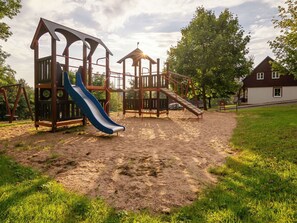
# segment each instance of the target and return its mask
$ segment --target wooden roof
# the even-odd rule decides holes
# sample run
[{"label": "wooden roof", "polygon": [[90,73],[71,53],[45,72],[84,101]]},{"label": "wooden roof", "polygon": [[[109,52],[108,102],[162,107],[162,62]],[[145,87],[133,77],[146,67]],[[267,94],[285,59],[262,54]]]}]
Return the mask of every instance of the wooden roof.
[{"label": "wooden roof", "polygon": [[[292,74],[287,74],[279,75],[281,76],[277,79],[273,79],[272,77],[272,73],[273,71],[271,62],[275,61],[270,57],[268,56],[254,68],[250,75],[249,75],[243,80],[243,84],[245,88],[256,87],[274,87],[279,86],[277,87],[284,86],[297,86],[297,81]],[[264,74],[264,79],[262,80],[257,80],[257,73],[261,72],[265,73]]]},{"label": "wooden roof", "polygon": [[137,66],[139,61],[142,59],[148,59],[152,64],[156,64],[156,61],[155,61],[147,55],[142,52],[144,51],[142,51],[138,48],[137,48],[131,52],[127,55],[118,61],[117,63],[122,63],[125,59],[130,58],[134,61],[133,62],[132,66]]},{"label": "wooden roof", "polygon": [[31,49],[34,49],[35,44],[37,43],[40,37],[46,33],[50,33],[51,37],[58,41],[60,41],[60,40],[56,34],[56,32],[61,33],[66,39],[67,43],[65,48],[63,54],[65,54],[65,50],[73,43],[80,40],[87,46],[90,50],[89,56],[91,56],[94,52],[98,45],[99,44],[103,46],[109,54],[113,55],[109,49],[107,47],[100,39],[73,29],[53,22],[45,19],[41,17],[31,44]]}]

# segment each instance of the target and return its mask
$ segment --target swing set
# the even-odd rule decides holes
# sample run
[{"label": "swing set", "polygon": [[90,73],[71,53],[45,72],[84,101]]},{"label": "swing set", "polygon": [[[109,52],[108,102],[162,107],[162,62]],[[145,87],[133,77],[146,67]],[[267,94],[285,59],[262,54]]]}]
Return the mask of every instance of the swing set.
[{"label": "swing set", "polygon": [[[34,120],[33,115],[33,114],[24,85],[22,84],[11,84],[13,85],[0,86],[0,95],[2,94],[4,98],[4,100],[6,107],[6,112],[7,112],[6,116],[11,124],[12,122],[12,121],[17,119],[19,117],[15,115],[15,114],[20,98],[23,93],[24,96],[26,101],[30,114],[32,121]],[[14,105],[12,109],[10,107],[8,99],[8,95],[7,93],[9,89],[13,89],[11,88],[17,88],[17,92],[15,102],[14,100]]]}]

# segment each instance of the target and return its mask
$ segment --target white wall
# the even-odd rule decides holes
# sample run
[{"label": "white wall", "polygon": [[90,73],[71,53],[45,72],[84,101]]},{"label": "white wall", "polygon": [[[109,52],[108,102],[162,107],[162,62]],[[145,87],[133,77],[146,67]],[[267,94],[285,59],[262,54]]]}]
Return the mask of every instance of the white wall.
[{"label": "white wall", "polygon": [[282,97],[273,97],[273,87],[262,87],[248,88],[248,104],[264,103],[269,102],[273,102],[289,100],[297,100],[297,86],[291,86],[287,87],[282,87]]}]

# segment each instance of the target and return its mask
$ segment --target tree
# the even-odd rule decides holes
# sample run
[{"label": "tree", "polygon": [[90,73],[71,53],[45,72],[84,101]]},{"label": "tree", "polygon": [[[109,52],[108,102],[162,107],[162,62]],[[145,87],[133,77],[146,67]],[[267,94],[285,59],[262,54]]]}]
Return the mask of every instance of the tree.
[{"label": "tree", "polygon": [[15,76],[15,71],[11,69],[9,65],[5,65],[5,60],[9,55],[3,51],[1,49],[1,45],[0,48],[0,86],[11,84],[15,84],[16,83]]},{"label": "tree", "polygon": [[206,98],[223,96],[231,92],[234,92],[237,85],[235,78],[239,78],[249,73],[253,60],[245,58],[249,50],[245,47],[251,38],[248,36],[244,36],[244,31],[238,22],[238,18],[233,16],[226,8],[217,18],[213,11],[206,10],[202,7],[197,8],[193,19],[187,27],[181,30],[182,36],[176,47],[172,47],[168,53],[168,61],[171,69],[179,73],[190,76],[195,80],[195,84],[198,88],[197,93],[201,95],[203,100],[204,108],[207,109]]},{"label": "tree", "polygon": [[[1,20],[7,17],[11,19],[18,13],[21,7],[21,0],[0,0],[0,40],[7,41],[7,40],[12,34],[8,25]],[[10,66],[5,64],[5,60],[10,55],[3,51],[1,45],[0,46],[0,86],[6,85],[13,84],[17,83],[17,80],[15,78],[15,71],[11,69],[11,67]],[[0,116],[2,116],[6,113],[6,109],[4,103],[1,103],[0,112]],[[13,99],[14,98],[16,94],[12,91],[9,97],[9,99]],[[1,96],[0,101],[3,102],[3,98]]]},{"label": "tree", "polygon": [[[6,17],[10,18],[11,19],[18,14],[21,7],[21,0],[0,0],[0,18],[1,20]],[[11,31],[10,33],[10,28],[6,23],[2,22],[0,22],[0,39],[7,41],[8,37],[12,35]]]},{"label": "tree", "polygon": [[[0,47],[0,85],[11,84],[13,83],[9,82],[15,80],[14,76],[15,72],[9,66],[5,64],[5,60],[10,55],[3,51],[1,45]],[[7,17],[11,19],[18,13],[21,7],[21,0],[0,0],[0,20],[5,19],[3,18]],[[11,33],[10,28],[5,22],[0,22],[0,40],[2,40],[7,41],[8,37],[12,35],[12,31]]]},{"label": "tree", "polygon": [[285,74],[289,73],[294,75],[297,79],[297,0],[288,0],[284,3],[286,3],[286,7],[279,6],[278,9],[279,14],[277,15],[280,17],[272,20],[275,26],[275,28],[279,28],[281,33],[280,35],[276,37],[273,41],[269,41],[270,46],[272,50],[276,57],[276,61],[272,64],[274,69],[280,71],[280,73]]}]

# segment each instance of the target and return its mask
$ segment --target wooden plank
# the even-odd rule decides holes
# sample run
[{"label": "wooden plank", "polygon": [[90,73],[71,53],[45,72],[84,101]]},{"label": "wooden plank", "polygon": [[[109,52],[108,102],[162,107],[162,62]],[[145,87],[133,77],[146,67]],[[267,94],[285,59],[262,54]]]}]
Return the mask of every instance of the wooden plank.
[{"label": "wooden plank", "polygon": [[[58,127],[70,125],[75,124],[83,124],[83,119],[73,119],[75,120],[70,120],[57,122],[57,125],[56,126]],[[52,127],[52,123],[49,121],[40,121],[36,122],[37,124],[37,125],[48,127],[52,128],[50,127]]]},{"label": "wooden plank", "polygon": [[171,91],[168,89],[164,88],[160,88],[161,93],[162,92],[174,100],[179,103],[188,110],[194,114],[198,116],[198,118],[201,117],[202,119],[203,111],[198,108],[187,101],[175,93]]},{"label": "wooden plank", "polygon": [[65,126],[66,125],[79,124],[83,124],[83,119],[76,119],[74,120],[69,120],[57,122],[57,127]]},{"label": "wooden plank", "polygon": [[40,84],[40,83],[34,86],[36,87],[34,88],[47,89],[51,88],[51,83]]},{"label": "wooden plank", "polygon": [[104,91],[105,89],[105,87],[103,86],[96,86],[91,85],[87,86],[87,89],[90,90],[100,90]]},{"label": "wooden plank", "polygon": [[36,124],[37,128],[39,126],[51,127],[50,128],[52,127],[52,123],[47,121],[37,121]]}]

